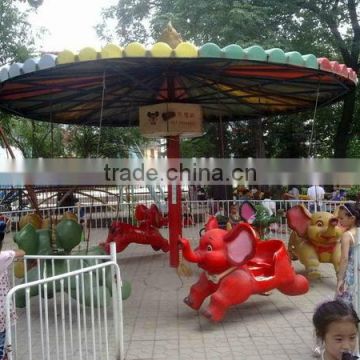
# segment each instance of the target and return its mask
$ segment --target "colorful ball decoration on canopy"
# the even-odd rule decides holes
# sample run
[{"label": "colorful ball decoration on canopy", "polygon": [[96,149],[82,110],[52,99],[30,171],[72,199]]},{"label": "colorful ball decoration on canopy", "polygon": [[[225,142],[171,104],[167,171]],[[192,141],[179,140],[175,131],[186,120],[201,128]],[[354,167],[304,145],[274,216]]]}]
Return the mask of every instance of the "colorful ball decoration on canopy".
[{"label": "colorful ball decoration on canopy", "polygon": [[343,64],[310,54],[303,55],[296,51],[286,52],[278,48],[265,50],[257,45],[244,48],[234,43],[222,48],[211,42],[198,47],[188,42],[180,42],[174,50],[167,43],[159,42],[148,48],[136,41],[124,47],[109,43],[99,52],[92,48],[85,48],[76,54],[67,50],[54,54],[45,54],[38,58],[31,58],[22,63],[16,63],[0,68],[0,108],[6,112],[37,120],[80,125],[99,125],[100,117],[103,126],[139,126],[139,106],[158,104],[167,102],[197,104],[202,106],[205,121],[217,120],[220,115],[225,120],[249,119],[283,113],[289,113],[312,109],[316,106],[324,106],[337,101],[356,86],[358,80],[355,72]]}]

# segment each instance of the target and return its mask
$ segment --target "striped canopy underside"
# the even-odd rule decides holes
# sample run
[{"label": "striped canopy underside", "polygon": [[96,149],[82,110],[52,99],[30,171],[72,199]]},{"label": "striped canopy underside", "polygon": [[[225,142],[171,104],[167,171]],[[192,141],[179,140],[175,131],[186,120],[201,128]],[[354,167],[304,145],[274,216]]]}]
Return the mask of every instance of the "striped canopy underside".
[{"label": "striped canopy underside", "polygon": [[120,58],[75,62],[56,66],[52,68],[36,71],[11,78],[0,84],[0,108],[10,113],[32,119],[48,122],[84,125],[105,126],[116,126],[121,127],[138,126],[139,106],[148,105],[164,102],[172,102],[198,104],[202,105],[205,121],[214,121],[220,116],[226,120],[238,120],[255,118],[283,113],[289,113],[314,109],[316,103],[318,107],[338,101],[343,95],[355,88],[355,83],[335,73],[317,69],[298,66],[257,61],[210,58],[168,58],[124,57]]}]

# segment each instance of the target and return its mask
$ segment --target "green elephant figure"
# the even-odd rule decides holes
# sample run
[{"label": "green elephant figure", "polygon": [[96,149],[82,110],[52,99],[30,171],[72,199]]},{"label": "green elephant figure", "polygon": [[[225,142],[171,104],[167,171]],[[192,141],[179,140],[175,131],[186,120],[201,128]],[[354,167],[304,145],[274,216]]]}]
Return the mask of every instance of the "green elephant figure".
[{"label": "green elephant figure", "polygon": [[[19,248],[25,251],[27,255],[50,255],[54,253],[55,248],[57,251],[56,255],[67,255],[80,243],[83,236],[82,226],[73,220],[67,219],[63,219],[55,226],[55,242],[51,240],[52,231],[49,229],[37,229],[30,223],[26,224],[21,230],[14,235],[14,240],[17,244]],[[84,255],[84,259],[71,260],[68,267],[67,260],[58,259],[53,262],[50,260],[44,260],[40,262],[40,272],[38,266],[30,267],[27,271],[27,282],[35,281],[41,279],[45,271],[47,272],[47,277],[63,274],[69,271],[74,271],[81,268],[81,261],[84,267],[96,265],[96,260],[86,255],[106,255],[105,250],[97,245],[86,252],[85,250],[77,252],[76,255]],[[100,296],[93,296],[93,303],[95,307],[102,307],[110,303],[112,295],[112,280],[110,268],[106,268],[105,277],[100,270],[98,276],[93,276],[91,284],[90,276],[87,272],[79,277],[84,281],[84,286],[79,285],[80,296],[80,300],[85,302],[87,306],[91,305],[91,286],[94,292],[99,291]],[[76,281],[74,276],[68,280],[63,281],[64,290],[76,299]],[[61,291],[61,282],[57,281],[47,286],[47,297],[52,298],[55,292]],[[21,290],[16,292],[16,307],[25,307],[25,290]],[[131,293],[131,286],[129,282],[123,280],[122,285],[122,300],[127,299]],[[24,278],[24,264],[20,262],[15,264],[15,276],[19,278]],[[30,296],[35,296],[39,295],[39,286],[34,286],[30,288]],[[41,295],[44,296],[44,290]]]}]

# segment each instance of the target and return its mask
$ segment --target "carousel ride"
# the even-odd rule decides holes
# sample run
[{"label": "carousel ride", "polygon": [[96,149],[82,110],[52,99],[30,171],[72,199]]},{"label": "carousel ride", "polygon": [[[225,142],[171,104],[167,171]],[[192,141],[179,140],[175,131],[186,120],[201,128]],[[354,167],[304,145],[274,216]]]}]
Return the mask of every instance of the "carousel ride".
[{"label": "carousel ride", "polygon": [[[145,135],[151,137],[165,136],[168,141],[168,159],[180,158],[179,141],[182,134],[198,136],[202,133],[202,121],[217,122],[251,119],[279,114],[310,110],[336,102],[356,87],[358,79],[355,72],[343,64],[310,54],[303,55],[297,52],[286,52],[277,48],[265,50],[257,45],[244,48],[234,43],[222,48],[211,42],[198,47],[181,39],[173,28],[167,28],[167,35],[149,48],[136,42],[123,47],[110,43],[99,52],[91,48],[85,48],[76,54],[66,50],[58,54],[44,54],[39,59],[31,58],[22,64],[18,63],[3,67],[0,71],[0,107],[3,111],[35,120],[76,125],[100,126],[139,126]],[[168,185],[168,209],[170,265],[176,268],[179,264],[179,244],[188,259],[199,263],[207,272],[202,277],[198,286],[206,289],[198,300],[191,296],[184,301],[195,309],[209,293],[214,293],[207,314],[213,320],[221,320],[228,306],[247,300],[247,296],[241,299],[236,298],[237,288],[221,297],[216,290],[226,283],[226,277],[220,276],[230,268],[233,277],[239,273],[244,274],[247,282],[239,284],[246,288],[246,293],[266,291],[269,287],[275,287],[288,294],[303,293],[308,290],[306,280],[291,272],[286,258],[278,263],[274,262],[276,251],[284,252],[278,245],[272,245],[272,250],[261,250],[262,256],[257,256],[258,237],[250,226],[240,222],[228,235],[225,230],[211,229],[203,235],[200,241],[200,249],[209,253],[205,260],[190,250],[187,241],[181,238],[181,195],[179,182]],[[210,231],[216,231],[222,251],[220,264],[212,263],[212,251],[220,245],[207,243]],[[270,283],[263,288],[250,285],[265,271]],[[260,274],[246,269],[247,262],[259,258]],[[291,289],[286,287],[295,277],[302,285]],[[289,271],[285,282],[280,281],[283,266]],[[244,251],[240,251],[238,244],[244,245]]]}]

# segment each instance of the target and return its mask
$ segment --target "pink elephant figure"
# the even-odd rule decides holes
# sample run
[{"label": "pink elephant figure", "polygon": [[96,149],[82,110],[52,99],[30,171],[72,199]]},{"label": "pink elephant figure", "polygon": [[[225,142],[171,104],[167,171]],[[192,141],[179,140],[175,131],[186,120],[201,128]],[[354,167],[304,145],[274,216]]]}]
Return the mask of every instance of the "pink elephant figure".
[{"label": "pink elephant figure", "polygon": [[295,274],[283,242],[279,240],[259,241],[253,228],[248,223],[239,223],[230,231],[217,228],[209,228],[201,238],[198,249],[192,250],[187,239],[181,238],[180,243],[186,260],[196,263],[204,270],[200,275],[199,281],[191,287],[190,294],[183,300],[187,305],[196,310],[200,308],[204,300],[211,294],[209,307],[202,313],[209,319],[215,321],[222,320],[227,310],[231,306],[242,303],[248,299],[251,294],[260,294],[275,288],[288,295],[299,295],[307,292],[309,287],[307,279],[300,275]]}]

